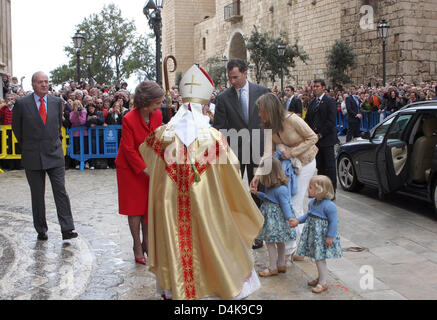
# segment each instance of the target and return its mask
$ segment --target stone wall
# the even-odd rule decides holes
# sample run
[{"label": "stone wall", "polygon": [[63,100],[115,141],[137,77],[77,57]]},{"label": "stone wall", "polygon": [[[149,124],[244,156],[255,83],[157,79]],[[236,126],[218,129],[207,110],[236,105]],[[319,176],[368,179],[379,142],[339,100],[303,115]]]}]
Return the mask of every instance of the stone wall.
[{"label": "stone wall", "polygon": [[11,0],[0,0],[0,72],[5,73],[12,74],[12,49],[11,26]]},{"label": "stone wall", "polygon": [[[162,13],[163,17],[163,35],[162,44],[163,58],[168,54],[174,54],[178,63],[178,71],[184,72],[190,68],[194,62],[194,48],[193,43],[194,25],[207,18],[206,17],[215,15],[215,5],[214,1],[180,0],[166,0]],[[170,83],[174,84],[175,74],[170,74]]]},{"label": "stone wall", "polygon": [[[281,31],[286,32],[291,43],[297,41],[300,47],[309,54],[311,60],[305,64],[298,60],[295,68],[291,71],[292,77],[284,80],[288,83],[303,84],[308,79],[313,79],[317,77],[324,77],[326,70],[326,52],[340,36],[340,3],[336,0],[319,0],[315,2],[310,0],[301,1],[293,0],[272,0],[268,1],[250,0],[241,1],[241,9],[242,21],[230,22],[224,20],[224,7],[231,2],[224,0],[216,0],[217,15],[209,21],[201,22],[195,26],[194,43],[196,48],[194,59],[200,63],[204,63],[208,57],[225,55],[229,58],[237,57],[244,58],[238,55],[239,50],[232,41],[238,42],[239,36],[250,36],[255,26],[262,32],[267,31],[278,37]],[[206,38],[207,46],[205,51],[200,44],[203,38]]]},{"label": "stone wall", "polygon": [[[203,0],[195,1],[167,0],[164,9],[164,30],[163,47],[164,55],[172,51],[179,63],[179,71],[185,72],[194,62],[204,66],[208,58],[218,56],[249,58],[242,38],[251,34],[255,24],[261,32],[270,32],[277,37],[284,30],[292,44],[297,40],[299,45],[310,57],[306,65],[297,59],[297,65],[291,72],[292,76],[285,80],[286,84],[301,85],[317,77],[326,78],[326,58],[329,50],[336,40],[343,39],[348,41],[353,45],[358,56],[358,67],[349,72],[354,82],[358,84],[367,84],[371,79],[374,84],[382,75],[382,43],[378,36],[376,27],[383,17],[391,26],[387,43],[387,80],[402,76],[409,82],[436,79],[437,59],[437,0],[252,0],[241,0],[241,11],[242,19],[230,22],[224,20],[224,7],[234,1],[230,0]],[[374,24],[372,29],[364,29],[360,24],[368,12],[360,11],[365,6],[370,6],[373,11]]]},{"label": "stone wall", "polygon": [[[383,74],[382,59],[382,41],[378,37],[377,26],[383,17],[390,26],[389,35],[387,39],[386,58],[387,62],[386,66],[387,78],[388,83],[397,78],[402,77],[408,82],[418,82],[426,80],[436,80],[437,58],[437,0],[412,0],[396,1],[392,0],[376,1],[367,1],[348,0],[342,1],[341,38],[353,44],[358,57],[358,67],[350,73],[355,83],[366,84],[370,79],[373,84],[381,79]],[[374,25],[371,30],[360,28],[360,20],[364,15],[359,13],[362,5],[370,5],[374,10]]]}]

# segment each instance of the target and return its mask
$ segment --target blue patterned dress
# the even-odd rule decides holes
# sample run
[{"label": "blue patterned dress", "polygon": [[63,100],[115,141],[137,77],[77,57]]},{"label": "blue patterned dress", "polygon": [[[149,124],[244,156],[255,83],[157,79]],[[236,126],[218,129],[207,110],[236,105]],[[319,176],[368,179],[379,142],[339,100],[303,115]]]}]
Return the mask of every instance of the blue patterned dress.
[{"label": "blue patterned dress", "polygon": [[257,240],[262,240],[268,243],[279,243],[296,240],[296,230],[290,227],[288,221],[284,215],[280,205],[266,199],[265,199],[263,203],[260,208],[260,210],[264,217],[265,221],[260,235]]},{"label": "blue patterned dress", "polygon": [[[325,247],[325,243],[329,232],[333,232],[329,225],[330,223],[327,218],[322,218],[317,215],[309,213],[305,216],[298,220],[305,220],[305,225],[301,237],[297,252],[297,256],[305,256],[316,260],[337,259],[342,257],[342,251],[340,241],[340,236],[337,230],[336,223],[337,225],[337,213],[335,210],[335,220],[330,215],[331,223],[335,224],[333,240],[333,244],[329,248]],[[329,206],[332,208],[332,205],[329,205],[330,200],[325,200],[320,203],[318,203],[312,200],[309,206],[309,212],[313,210],[318,211],[326,211]]]}]

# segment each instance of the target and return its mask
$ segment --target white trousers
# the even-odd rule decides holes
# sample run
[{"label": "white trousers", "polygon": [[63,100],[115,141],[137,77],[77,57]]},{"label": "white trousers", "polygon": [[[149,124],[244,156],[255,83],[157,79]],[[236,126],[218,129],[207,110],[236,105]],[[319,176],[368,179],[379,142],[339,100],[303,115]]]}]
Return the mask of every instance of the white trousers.
[{"label": "white trousers", "polygon": [[[307,193],[310,181],[316,172],[316,160],[314,159],[313,161],[302,168],[300,173],[297,177],[297,182],[298,190],[297,194],[293,196],[292,201],[292,205],[294,213],[298,219],[304,215],[304,208],[303,210],[305,196]],[[300,223],[296,229],[297,235],[297,241],[286,242],[285,247],[285,255],[291,255],[296,248],[301,235],[304,226]]]}]

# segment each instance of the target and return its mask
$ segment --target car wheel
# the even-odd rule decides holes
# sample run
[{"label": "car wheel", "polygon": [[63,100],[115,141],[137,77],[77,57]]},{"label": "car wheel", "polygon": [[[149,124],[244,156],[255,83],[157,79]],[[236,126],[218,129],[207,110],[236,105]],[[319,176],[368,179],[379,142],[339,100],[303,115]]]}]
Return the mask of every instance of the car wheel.
[{"label": "car wheel", "polygon": [[350,156],[342,155],[339,160],[338,165],[338,176],[342,189],[346,191],[354,191],[358,188],[358,183],[355,169],[353,165],[352,160],[348,157]]}]

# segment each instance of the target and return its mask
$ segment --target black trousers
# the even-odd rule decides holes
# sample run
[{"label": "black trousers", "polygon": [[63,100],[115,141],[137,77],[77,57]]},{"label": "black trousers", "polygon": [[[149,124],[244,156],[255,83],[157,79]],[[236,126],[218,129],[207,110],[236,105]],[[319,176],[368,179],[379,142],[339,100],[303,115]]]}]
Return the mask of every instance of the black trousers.
[{"label": "black trousers", "polygon": [[360,137],[360,125],[361,123],[359,119],[355,118],[356,119],[350,119],[348,116],[348,126],[347,133],[346,142],[350,142],[353,138]]},{"label": "black trousers", "polygon": [[328,176],[331,180],[335,191],[337,188],[337,176],[335,158],[335,153],[334,146],[328,146],[324,147],[316,146],[320,149],[316,157],[317,168],[318,170],[318,175],[323,175]]},{"label": "black trousers", "polygon": [[59,167],[46,170],[25,170],[31,193],[33,218],[35,230],[39,233],[48,232],[48,228],[46,220],[45,195],[45,190],[46,174],[48,174],[51,184],[57,211],[58,220],[60,224],[62,232],[70,231],[75,229],[71,209],[70,200],[65,188],[65,167]]}]

